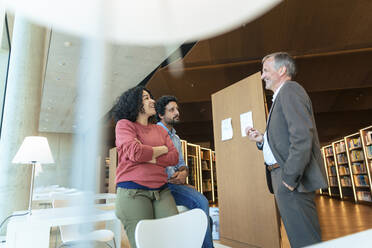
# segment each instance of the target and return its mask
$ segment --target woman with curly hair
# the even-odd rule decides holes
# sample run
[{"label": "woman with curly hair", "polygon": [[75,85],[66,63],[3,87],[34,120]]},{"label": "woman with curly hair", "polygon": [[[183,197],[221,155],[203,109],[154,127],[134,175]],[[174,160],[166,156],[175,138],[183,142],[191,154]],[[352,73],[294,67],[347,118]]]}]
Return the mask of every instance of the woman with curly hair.
[{"label": "woman with curly hair", "polygon": [[118,153],[118,166],[116,172],[117,198],[116,199],[116,215],[121,221],[125,229],[132,248],[136,247],[134,234],[137,223],[143,219],[153,219],[171,216],[178,213],[175,202],[167,185],[167,176],[165,168],[177,164],[179,155],[168,134],[163,128],[155,124],[150,124],[150,119],[156,114],[155,107],[155,102],[149,90],[141,86],[137,86],[124,92],[119,98],[113,110],[113,116],[116,122],[116,127],[115,131],[116,139],[116,145]]}]

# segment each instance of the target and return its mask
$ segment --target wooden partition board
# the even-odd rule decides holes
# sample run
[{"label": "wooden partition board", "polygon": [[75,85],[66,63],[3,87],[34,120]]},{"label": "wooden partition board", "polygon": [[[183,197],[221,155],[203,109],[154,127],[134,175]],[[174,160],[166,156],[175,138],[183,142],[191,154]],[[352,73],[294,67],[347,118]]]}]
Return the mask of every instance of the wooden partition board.
[{"label": "wooden partition board", "polygon": [[[220,234],[221,242],[232,247],[264,247],[271,248],[280,247],[280,238],[278,216],[274,196],[270,194],[267,187],[263,155],[257,148],[255,143],[249,141],[247,137],[242,137],[240,125],[240,114],[252,111],[254,127],[264,133],[266,125],[266,119],[264,101],[264,95],[260,73],[256,73],[212,95],[212,102],[213,120],[216,160],[220,217]],[[225,141],[221,141],[221,121],[228,118],[232,118],[233,138]]]},{"label": "wooden partition board", "polygon": [[114,147],[109,150],[110,165],[109,166],[109,181],[108,192],[111,193],[116,193],[116,181],[115,183],[116,175],[116,170],[118,161],[117,160],[117,151],[116,147]]}]

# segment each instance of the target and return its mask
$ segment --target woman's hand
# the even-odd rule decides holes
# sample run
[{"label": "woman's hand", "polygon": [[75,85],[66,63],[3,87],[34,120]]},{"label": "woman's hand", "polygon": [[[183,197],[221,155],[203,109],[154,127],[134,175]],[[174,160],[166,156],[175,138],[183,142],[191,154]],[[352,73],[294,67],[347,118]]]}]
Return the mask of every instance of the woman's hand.
[{"label": "woman's hand", "polygon": [[[151,160],[147,162],[149,162],[150,163],[154,163],[155,165],[156,161],[156,158],[164,154],[168,153],[168,147],[164,145],[160,146],[158,146],[152,147],[153,151],[153,155]],[[134,138],[136,142],[138,142],[139,144],[143,144],[142,143],[139,139],[135,138]]]},{"label": "woman's hand", "polygon": [[168,147],[164,145],[162,146],[151,147],[153,148],[153,156],[151,161],[154,161],[154,159],[156,164],[156,158],[164,154],[168,153]]}]

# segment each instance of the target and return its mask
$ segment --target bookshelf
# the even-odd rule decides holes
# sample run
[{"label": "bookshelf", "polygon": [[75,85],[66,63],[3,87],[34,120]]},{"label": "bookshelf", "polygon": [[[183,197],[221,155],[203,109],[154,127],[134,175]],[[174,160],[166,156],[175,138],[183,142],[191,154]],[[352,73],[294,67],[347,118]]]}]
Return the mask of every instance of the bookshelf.
[{"label": "bookshelf", "polygon": [[202,192],[201,179],[200,181],[201,173],[201,169],[200,162],[201,164],[200,157],[200,146],[191,143],[187,143],[186,146],[186,156],[184,157],[186,165],[188,166],[189,170],[188,180],[188,184],[194,186],[197,191]]},{"label": "bookshelf", "polygon": [[109,182],[110,166],[110,158],[108,157],[106,157],[105,160],[104,172],[105,176],[104,189],[104,193],[108,193],[109,191]]},{"label": "bookshelf", "polygon": [[214,203],[218,203],[218,199],[217,182],[217,175],[216,170],[217,172],[216,165],[216,156],[215,151],[212,151],[212,165],[213,181],[213,190],[214,194],[213,192],[214,197],[213,201]]},{"label": "bookshelf", "polygon": [[[342,139],[334,142],[330,145],[322,147],[322,152],[326,169],[329,184],[328,195],[331,196],[338,196],[336,186],[335,173],[336,173],[340,199],[349,199],[353,200],[357,203],[363,203],[372,204],[372,187],[371,183],[372,163],[372,126],[370,126],[359,130],[359,132],[348,135]],[[326,190],[322,188],[321,193],[323,194],[327,194]],[[334,162],[335,169],[332,169]]]},{"label": "bookshelf", "polygon": [[108,182],[108,193],[116,193],[116,183],[115,181],[116,177],[117,159],[118,159],[117,155],[117,151],[116,147],[114,147],[109,150],[109,154],[108,163],[109,161],[108,170],[108,178],[106,178]]},{"label": "bookshelf", "polygon": [[215,152],[208,148],[204,148],[199,145],[189,143],[185,140],[181,140],[182,147],[182,151],[185,162],[189,169],[189,174],[186,180],[186,183],[192,186],[206,197],[210,203],[217,203],[217,186],[216,165]]},{"label": "bookshelf", "polygon": [[334,152],[334,156],[336,171],[338,181],[340,196],[341,199],[347,198],[348,199],[356,199],[355,196],[355,190],[354,188],[353,179],[350,168],[349,163],[348,157],[349,157],[346,147],[346,139],[341,139],[343,140],[339,140],[332,143],[333,150]]},{"label": "bookshelf", "polygon": [[[356,183],[364,185],[366,187],[361,188],[357,193],[358,200],[364,202],[372,202],[371,196],[372,192],[371,178],[372,162],[372,126],[370,126],[360,130],[361,145],[362,145],[364,153],[364,161],[360,162],[360,170],[358,170],[356,174],[357,174]],[[359,167],[356,166],[357,170]]]},{"label": "bookshelf", "polygon": [[[187,162],[185,158],[187,157],[187,141],[183,140],[181,140],[182,155],[185,161],[185,162],[187,166]],[[189,184],[189,177],[186,177],[186,184]]]},{"label": "bookshelf", "polygon": [[322,148],[322,152],[324,159],[325,170],[326,172],[328,183],[328,189],[322,189],[320,190],[321,194],[327,194],[331,196],[335,195],[340,196],[339,186],[334,157],[334,153],[332,145],[329,145]]},{"label": "bookshelf", "polygon": [[364,192],[369,189],[368,177],[365,173],[364,156],[363,148],[360,135],[360,131],[359,133],[352,134],[345,137],[344,139],[347,146],[347,154],[349,163],[351,179],[352,181],[354,193],[354,198],[355,202],[362,201],[363,199]]},{"label": "bookshelf", "polygon": [[200,150],[201,168],[201,189],[202,189],[201,193],[207,198],[210,203],[212,203],[215,201],[214,192],[214,184],[213,171],[212,154],[212,150],[207,148],[202,148],[201,146]]}]

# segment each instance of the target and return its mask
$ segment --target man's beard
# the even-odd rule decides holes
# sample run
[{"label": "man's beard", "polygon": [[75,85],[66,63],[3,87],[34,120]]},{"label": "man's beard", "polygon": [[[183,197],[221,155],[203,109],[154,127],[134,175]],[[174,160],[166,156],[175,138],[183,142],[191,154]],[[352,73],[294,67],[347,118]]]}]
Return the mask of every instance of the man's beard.
[{"label": "man's beard", "polygon": [[174,126],[174,125],[179,123],[180,121],[179,117],[178,119],[173,119],[175,118],[171,119],[166,119],[165,121],[167,125],[169,125]]}]

